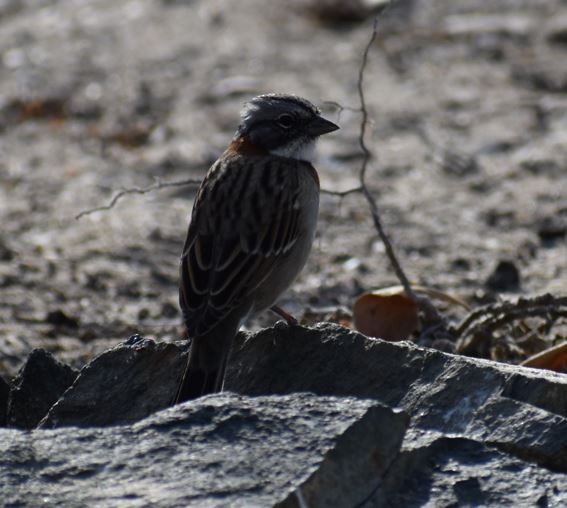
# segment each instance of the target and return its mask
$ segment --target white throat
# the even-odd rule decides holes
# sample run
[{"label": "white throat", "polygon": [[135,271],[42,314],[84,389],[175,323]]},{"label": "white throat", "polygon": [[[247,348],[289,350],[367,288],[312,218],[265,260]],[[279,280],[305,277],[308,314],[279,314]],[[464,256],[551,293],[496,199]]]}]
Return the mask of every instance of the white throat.
[{"label": "white throat", "polygon": [[300,160],[308,162],[313,162],[315,154],[316,144],[316,139],[297,139],[275,150],[271,150],[270,153],[278,156]]}]

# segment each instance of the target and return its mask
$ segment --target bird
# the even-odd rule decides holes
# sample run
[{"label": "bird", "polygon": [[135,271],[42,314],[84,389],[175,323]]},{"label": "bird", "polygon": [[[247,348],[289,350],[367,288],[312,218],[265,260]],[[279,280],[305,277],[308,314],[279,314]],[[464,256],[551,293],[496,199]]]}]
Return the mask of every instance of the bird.
[{"label": "bird", "polygon": [[276,305],[278,298],[291,285],[306,263],[315,236],[319,205],[319,177],[312,163],[318,137],[340,129],[337,125],[321,116],[320,110],[309,101],[296,95],[271,93],[257,96],[245,104],[240,114],[240,123],[229,146],[208,170],[196,194],[180,262],[179,302],[191,344],[186,368],[173,401],[179,403],[222,390],[224,377],[232,342],[243,322],[252,314],[270,309],[292,324],[298,323],[291,315]]}]

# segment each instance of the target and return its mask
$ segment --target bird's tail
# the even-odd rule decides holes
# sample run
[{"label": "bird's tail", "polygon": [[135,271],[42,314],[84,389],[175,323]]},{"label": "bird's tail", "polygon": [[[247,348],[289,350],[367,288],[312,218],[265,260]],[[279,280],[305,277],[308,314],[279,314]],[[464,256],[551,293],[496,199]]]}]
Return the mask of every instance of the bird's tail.
[{"label": "bird's tail", "polygon": [[212,337],[203,336],[194,338],[191,345],[188,362],[182,379],[177,391],[175,403],[179,403],[197,398],[204,395],[221,391],[230,349],[230,343],[226,344],[219,348]]}]

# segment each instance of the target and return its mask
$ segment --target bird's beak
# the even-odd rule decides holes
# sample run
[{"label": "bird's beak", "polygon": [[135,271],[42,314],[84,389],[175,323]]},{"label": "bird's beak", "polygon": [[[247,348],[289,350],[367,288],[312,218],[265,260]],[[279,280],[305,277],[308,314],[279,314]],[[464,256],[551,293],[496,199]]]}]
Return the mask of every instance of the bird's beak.
[{"label": "bird's beak", "polygon": [[307,127],[307,131],[309,135],[314,136],[319,136],[338,130],[339,126],[328,120],[322,117],[318,116],[313,120],[311,121]]}]

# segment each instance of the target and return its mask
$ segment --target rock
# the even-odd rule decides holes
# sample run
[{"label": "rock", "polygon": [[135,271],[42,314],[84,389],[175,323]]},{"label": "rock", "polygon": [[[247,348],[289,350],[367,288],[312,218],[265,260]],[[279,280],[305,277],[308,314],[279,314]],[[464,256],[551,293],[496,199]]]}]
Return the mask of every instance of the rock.
[{"label": "rock", "polygon": [[[174,344],[161,344],[136,336],[92,361],[81,373],[74,384],[53,407],[41,428],[29,433],[0,429],[0,498],[11,504],[46,502],[53,505],[138,503],[165,506],[270,506],[289,507],[465,505],[534,506],[561,506],[567,489],[567,380],[565,375],[451,355],[401,342],[394,343],[371,339],[331,323],[308,327],[281,325],[252,334],[238,334],[230,361],[224,390],[238,391],[254,398],[227,393],[206,397],[161,412],[134,424],[127,425],[170,403],[187,356]],[[105,425],[103,429],[47,428],[67,425]]]},{"label": "rock", "polygon": [[491,275],[487,279],[485,285],[490,290],[499,292],[502,291],[517,291],[520,287],[520,273],[515,264],[511,261],[505,260],[500,260]]},{"label": "rock", "polygon": [[382,499],[381,479],[398,456],[409,418],[374,401],[296,394],[291,396],[250,398],[229,394],[217,394],[163,411],[134,425],[91,429],[68,428],[52,430],[39,429],[30,433],[0,429],[0,497],[6,505],[37,506],[153,505],[158,506],[274,506],[298,506],[299,495],[309,507],[355,506],[370,495]]},{"label": "rock", "polygon": [[308,506],[312,508],[354,506],[420,506],[430,504],[437,506],[560,506],[564,503],[567,481],[563,474],[546,470],[487,445],[474,438],[411,427],[407,415],[367,399],[327,397],[303,394],[251,398],[225,393],[206,397],[161,412],[133,425],[91,429],[69,428],[36,430],[28,432],[0,428],[0,497],[6,505],[107,505],[210,506],[277,506],[281,508]]},{"label": "rock", "polygon": [[538,235],[542,243],[547,246],[552,246],[557,242],[563,240],[567,235],[567,217],[558,214],[554,215],[549,215],[539,219],[536,226]]},{"label": "rock", "polygon": [[555,160],[548,156],[533,156],[520,160],[518,164],[522,169],[534,175],[548,175],[552,177],[563,172],[563,167]]},{"label": "rock", "polygon": [[[362,22],[370,16],[375,15],[377,11],[385,10],[388,0],[295,0],[296,8],[323,25],[331,27],[339,27],[351,24]],[[408,5],[408,11],[411,11],[413,2],[407,0],[399,2]]]},{"label": "rock", "polygon": [[461,177],[479,173],[480,167],[477,157],[473,154],[469,154],[453,150],[444,149],[446,150],[440,150],[435,156],[435,161],[446,174],[454,176]]},{"label": "rock", "polygon": [[251,335],[239,334],[229,364],[224,389],[252,396],[309,392],[319,395],[351,396],[376,399],[389,406],[403,408],[412,418],[412,424],[421,428],[474,439],[549,468],[567,471],[567,377],[547,371],[541,371],[452,355],[402,342],[396,343],[369,339],[359,334],[332,324],[319,324],[312,328],[286,327],[267,329]]},{"label": "rock", "polygon": [[7,412],[7,426],[28,429],[34,428],[47,413],[50,408],[73,382],[77,375],[77,371],[53,358],[51,354],[42,349],[35,349],[30,354],[27,361],[13,382],[9,396]]},{"label": "rock", "polygon": [[8,262],[15,258],[15,252],[10,247],[6,241],[3,237],[0,237],[0,262]]},{"label": "rock", "polygon": [[554,16],[550,17],[550,21],[545,28],[546,36],[547,41],[552,44],[563,45],[567,45],[567,15],[563,14],[563,15]]},{"label": "rock", "polygon": [[[424,429],[466,436],[547,467],[567,471],[567,378],[556,374],[445,354],[437,351],[419,348],[409,343],[390,343],[372,339],[333,324],[321,324],[312,328],[279,326],[249,335],[239,333],[228,367],[225,390],[252,396],[309,392],[323,396],[350,396],[375,399],[389,406],[402,408],[412,416],[414,425]],[[185,357],[177,346],[170,344],[157,344],[150,340],[135,337],[129,341],[101,355],[82,370],[76,382],[53,407],[42,423],[42,427],[109,425],[124,424],[134,422],[170,404],[185,365]]]},{"label": "rock", "polygon": [[54,326],[59,327],[64,327],[72,329],[76,329],[79,325],[79,321],[76,317],[70,316],[61,309],[57,309],[48,312],[45,318],[45,322]]},{"label": "rock", "polygon": [[9,396],[10,388],[8,384],[1,376],[0,378],[0,427],[6,426],[8,401]]},{"label": "rock", "polygon": [[64,425],[91,426],[98,426],[124,424],[135,422],[159,410],[170,406],[186,362],[186,358],[179,347],[173,344],[155,342],[136,335],[125,342],[103,353],[83,368],[73,386],[51,409],[42,423],[42,427],[52,427]]},{"label": "rock", "polygon": [[563,93],[567,92],[567,69],[563,62],[559,62],[554,60],[550,62],[541,62],[534,59],[526,59],[528,61],[516,64],[512,68],[512,78],[521,84],[537,91],[553,93]]},{"label": "rock", "polygon": [[389,506],[403,507],[410,506],[562,506],[566,500],[565,491],[567,484],[564,475],[547,471],[462,436],[447,436],[431,431],[411,431],[406,434],[402,451],[384,479],[384,488]]}]

